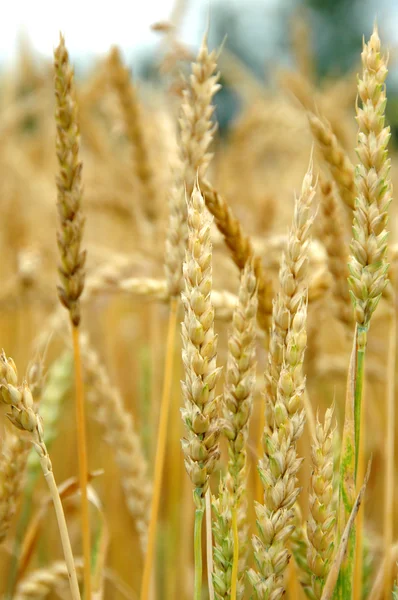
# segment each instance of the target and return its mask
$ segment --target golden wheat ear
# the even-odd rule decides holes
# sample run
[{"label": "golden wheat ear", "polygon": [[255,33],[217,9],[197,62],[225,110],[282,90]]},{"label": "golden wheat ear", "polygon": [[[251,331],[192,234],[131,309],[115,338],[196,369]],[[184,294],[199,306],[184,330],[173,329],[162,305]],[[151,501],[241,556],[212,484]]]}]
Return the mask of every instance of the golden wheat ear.
[{"label": "golden wheat ear", "polygon": [[128,68],[124,66],[120,52],[117,47],[113,47],[110,53],[108,63],[108,73],[111,84],[116,92],[122,111],[126,130],[126,134],[131,146],[133,157],[133,167],[140,186],[140,202],[142,211],[149,222],[155,222],[158,215],[157,196],[152,162],[146,138],[146,132],[142,115],[142,111],[136,87],[132,81]]},{"label": "golden wheat ear", "polygon": [[218,598],[242,598],[244,593],[244,577],[248,559],[248,540],[249,528],[248,524],[247,473],[247,446],[250,420],[253,404],[253,396],[256,377],[255,348],[257,300],[257,285],[252,263],[248,262],[242,272],[237,304],[233,316],[232,328],[228,342],[228,359],[225,380],[222,408],[223,418],[221,422],[222,430],[228,441],[228,472],[221,482],[218,498],[213,498],[213,508],[215,515],[213,530],[215,542],[214,555],[214,587]]},{"label": "golden wheat ear", "polygon": [[322,596],[322,591],[326,581],[334,554],[337,530],[336,526],[337,520],[336,511],[333,504],[333,479],[334,471],[333,456],[334,452],[333,439],[335,428],[333,421],[334,407],[327,409],[323,423],[317,422],[315,437],[311,448],[312,470],[309,503],[310,514],[307,524],[307,533],[308,539],[307,564],[312,574],[311,581],[311,586],[314,598],[320,600]]},{"label": "golden wheat ear", "polygon": [[211,219],[206,210],[204,200],[196,184],[188,204],[188,247],[183,268],[185,290],[182,294],[182,301],[184,308],[184,321],[182,325],[182,337],[183,347],[182,356],[185,374],[185,380],[182,385],[183,389],[184,405],[181,412],[187,435],[182,440],[185,466],[194,487],[195,517],[194,545],[195,549],[195,598],[200,599],[202,576],[201,537],[202,523],[205,507],[205,496],[209,485],[210,477],[216,467],[220,454],[218,440],[220,432],[218,413],[220,400],[216,395],[216,386],[221,370],[216,366],[217,354],[217,336],[214,331],[214,309],[211,302],[212,276],[212,248],[210,238]]}]

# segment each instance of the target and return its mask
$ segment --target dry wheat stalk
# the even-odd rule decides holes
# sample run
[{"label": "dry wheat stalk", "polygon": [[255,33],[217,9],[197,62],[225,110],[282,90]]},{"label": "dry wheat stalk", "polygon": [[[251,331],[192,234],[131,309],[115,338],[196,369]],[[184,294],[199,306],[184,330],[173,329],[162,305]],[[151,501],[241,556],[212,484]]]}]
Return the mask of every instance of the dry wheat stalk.
[{"label": "dry wheat stalk", "polygon": [[201,182],[207,207],[213,216],[216,224],[218,228],[223,235],[227,246],[230,250],[234,261],[240,270],[243,269],[247,261],[251,259],[253,263],[254,272],[258,283],[258,320],[261,327],[268,332],[269,318],[272,312],[272,297],[273,293],[271,280],[267,277],[262,264],[261,258],[254,253],[252,243],[249,237],[243,232],[241,224],[235,216],[227,203],[217,191],[213,189],[211,185],[205,181]]},{"label": "dry wheat stalk", "polygon": [[79,340],[80,308],[79,299],[84,287],[86,251],[80,251],[84,227],[84,219],[81,208],[82,194],[82,184],[81,180],[82,164],[79,158],[79,148],[80,138],[74,87],[73,70],[69,63],[69,58],[64,39],[61,34],[59,44],[54,53],[56,124],[56,150],[59,166],[59,174],[57,178],[57,203],[59,222],[57,237],[61,263],[58,269],[61,281],[58,292],[61,303],[68,309],[71,322],[74,358],[76,395],[75,396],[79,481],[81,496],[81,516],[84,560],[85,560],[84,587],[87,598],[91,597],[91,575],[90,564],[91,556],[90,513],[87,493],[88,471],[85,410]]},{"label": "dry wheat stalk", "polygon": [[29,453],[31,449],[31,443],[27,440],[16,436],[7,429],[4,436],[2,446],[0,460],[0,544],[6,537],[17,508],[18,500],[24,485],[24,477]]},{"label": "dry wheat stalk", "polygon": [[188,205],[188,227],[189,231],[188,248],[183,268],[185,287],[182,297],[185,313],[182,329],[183,351],[183,360],[185,371],[185,381],[182,385],[185,403],[181,414],[186,427],[187,436],[181,441],[185,458],[185,466],[195,488],[194,498],[198,508],[204,508],[204,496],[209,484],[209,478],[219,457],[218,442],[219,431],[218,410],[219,398],[215,396],[215,388],[221,369],[216,367],[217,337],[214,332],[214,311],[210,297],[212,282],[210,227],[211,221],[206,213],[204,201],[199,189],[195,186]]},{"label": "dry wheat stalk", "polygon": [[79,158],[79,152],[80,138],[77,117],[77,108],[74,96],[73,70],[70,65],[64,39],[61,34],[59,44],[54,53],[56,112],[56,149],[60,170],[57,179],[57,188],[58,192],[57,203],[60,227],[58,231],[57,238],[61,261],[59,268],[61,284],[58,288],[59,297],[62,304],[69,310],[71,320],[74,326],[78,325],[80,321],[79,298],[83,290],[85,273],[84,269],[86,254],[80,250],[84,226],[84,218],[81,210],[82,190],[81,176],[82,164]]},{"label": "dry wheat stalk", "polygon": [[239,560],[237,597],[241,598],[244,592],[243,579],[246,566],[248,531],[247,515],[248,507],[246,494],[247,482],[246,464],[247,460],[247,444],[249,420],[252,411],[253,393],[255,382],[255,324],[257,307],[256,282],[252,266],[249,262],[242,272],[238,303],[233,315],[233,326],[228,343],[228,362],[224,390],[222,429],[228,440],[228,472],[225,481],[221,483],[219,497],[213,499],[213,506],[216,516],[213,529],[215,541],[214,557],[215,569],[213,580],[217,598],[231,598],[231,592],[233,539],[232,524],[232,510],[236,510],[239,542]]},{"label": "dry wheat stalk", "polygon": [[313,469],[311,479],[309,502],[310,515],[307,524],[308,547],[307,556],[308,566],[312,574],[311,580],[312,598],[317,600],[321,599],[323,589],[330,567],[334,552],[336,528],[336,512],[333,501],[334,449],[333,437],[334,433],[333,418],[333,407],[327,409],[323,425],[318,421],[316,427],[316,435],[311,448],[311,453]]},{"label": "dry wheat stalk", "polygon": [[71,547],[61,501],[52,470],[52,464],[45,443],[42,422],[35,408],[32,393],[26,382],[17,387],[18,377],[16,366],[12,359],[6,357],[4,350],[0,356],[0,374],[1,378],[0,391],[0,401],[8,407],[10,411],[7,416],[13,425],[22,432],[33,445],[39,457],[42,470],[50,491],[56,513],[68,574],[71,593],[73,600],[80,600],[80,595]]},{"label": "dry wheat stalk", "polygon": [[[48,567],[35,570],[28,574],[18,585],[14,596],[14,600],[36,600],[44,598],[59,588],[64,587],[68,581],[68,574],[65,563],[61,561],[56,561]],[[82,561],[76,559],[76,569],[79,580],[81,579],[83,571],[82,566]]]},{"label": "dry wheat stalk", "polygon": [[267,422],[264,437],[264,456],[259,465],[259,471],[264,490],[264,503],[255,505],[257,518],[258,536],[253,537],[254,554],[258,572],[250,568],[248,575],[254,590],[255,598],[263,600],[277,600],[284,595],[284,576],[289,560],[288,544],[294,528],[295,504],[299,491],[297,484],[297,475],[301,462],[297,455],[296,446],[304,428],[305,412],[303,405],[303,395],[305,391],[305,380],[302,369],[306,344],[306,322],[307,308],[302,296],[300,302],[290,322],[286,338],[282,367],[278,383],[275,402],[269,402],[272,413],[272,420]]},{"label": "dry wheat stalk", "polygon": [[354,177],[354,167],[346,153],[339,143],[331,128],[330,124],[324,119],[318,117],[312,113],[308,113],[308,119],[312,133],[319,146],[324,159],[328,166],[339,191],[340,197],[349,208],[353,209],[355,205],[356,191]]},{"label": "dry wheat stalk", "polygon": [[166,275],[170,296],[178,296],[183,288],[182,273],[182,265],[185,255],[188,234],[186,225],[187,213],[185,195],[191,196],[196,176],[204,177],[212,157],[208,150],[217,127],[212,121],[213,112],[212,99],[220,88],[218,83],[219,75],[216,71],[217,67],[217,53],[213,51],[209,53],[207,45],[207,36],[205,34],[196,60],[192,65],[192,72],[183,92],[183,97],[179,122],[180,128],[180,153],[179,160],[174,170],[173,182],[169,198],[170,215],[166,241],[165,265]]},{"label": "dry wheat stalk", "polygon": [[145,551],[152,488],[148,472],[149,471],[140,438],[135,429],[132,416],[125,409],[119,390],[110,380],[107,372],[95,351],[90,344],[87,336],[82,336],[82,354],[86,380],[88,387],[87,396],[94,410],[93,416],[102,426],[106,442],[111,446],[122,474],[122,484],[126,499],[127,507],[135,520],[143,552]]},{"label": "dry wheat stalk", "polygon": [[126,128],[126,133],[134,152],[134,165],[137,178],[140,183],[142,197],[141,201],[143,210],[146,217],[149,221],[155,221],[158,216],[158,212],[159,208],[156,203],[156,189],[154,181],[154,175],[149,152],[146,141],[140,105],[135,87],[131,82],[129,70],[123,64],[119,49],[115,46],[111,51],[109,58],[109,77],[111,82],[117,93],[122,108],[124,120]]},{"label": "dry wheat stalk", "polygon": [[272,323],[268,357],[265,378],[266,408],[266,419],[268,424],[272,426],[274,415],[274,406],[277,395],[278,383],[283,362],[286,344],[286,338],[289,327],[306,293],[308,286],[308,250],[310,231],[314,218],[310,213],[312,202],[315,195],[315,189],[313,183],[312,164],[311,162],[309,168],[304,178],[300,196],[296,198],[295,205],[293,223],[289,234],[286,251],[283,255],[279,276],[280,290],[273,305]]},{"label": "dry wheat stalk", "polygon": [[358,91],[363,107],[357,106],[357,120],[359,128],[357,153],[360,161],[357,168],[356,182],[358,194],[354,215],[353,236],[349,266],[350,272],[349,285],[355,309],[355,319],[360,327],[368,327],[372,315],[380,299],[387,282],[388,263],[386,259],[387,243],[386,225],[388,218],[388,208],[391,201],[392,187],[390,177],[390,159],[388,158],[387,147],[390,137],[390,128],[385,126],[385,110],[386,100],[385,81],[387,74],[387,58],[380,53],[380,41],[376,26],[369,42],[364,45],[361,57],[363,68],[362,79],[358,79]]},{"label": "dry wheat stalk", "polygon": [[347,283],[348,273],[347,263],[348,257],[346,242],[339,204],[338,200],[336,196],[334,184],[326,180],[320,180],[320,186],[322,197],[320,205],[321,209],[322,219],[321,223],[322,229],[322,241],[326,249],[329,270],[333,278],[332,291],[335,307],[336,316],[348,330],[352,324],[352,312],[349,292]]}]

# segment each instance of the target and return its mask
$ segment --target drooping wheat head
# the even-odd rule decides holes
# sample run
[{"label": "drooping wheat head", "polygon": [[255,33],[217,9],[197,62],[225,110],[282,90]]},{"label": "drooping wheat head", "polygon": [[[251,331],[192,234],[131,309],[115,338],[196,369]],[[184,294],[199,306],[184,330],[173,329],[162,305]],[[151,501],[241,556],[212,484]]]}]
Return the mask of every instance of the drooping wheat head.
[{"label": "drooping wheat head", "polygon": [[250,237],[245,234],[239,219],[236,218],[226,200],[207,182],[202,182],[204,196],[207,207],[213,216],[216,224],[221,233],[223,234],[225,242],[231,253],[233,260],[240,270],[244,269],[246,262],[252,259],[254,271],[258,284],[258,320],[260,325],[264,331],[268,331],[270,317],[272,313],[272,306],[273,288],[271,279],[266,273],[260,257],[255,254]]}]

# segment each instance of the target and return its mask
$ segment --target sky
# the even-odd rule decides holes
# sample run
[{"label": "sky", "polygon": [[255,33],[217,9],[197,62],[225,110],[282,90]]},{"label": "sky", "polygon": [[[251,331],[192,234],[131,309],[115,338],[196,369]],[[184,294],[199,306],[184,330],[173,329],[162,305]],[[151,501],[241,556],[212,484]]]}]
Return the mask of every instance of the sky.
[{"label": "sky", "polygon": [[[8,0],[7,9],[3,11],[0,21],[0,62],[4,64],[15,58],[18,41],[22,33],[30,40],[32,47],[40,54],[50,58],[58,42],[58,37],[60,30],[65,35],[67,46],[72,59],[85,59],[106,53],[112,45],[116,44],[128,54],[133,50],[155,47],[159,40],[159,35],[150,31],[151,23],[168,19],[176,0],[67,0],[63,3],[58,0]],[[185,0],[184,22],[180,37],[182,41],[189,42],[193,40],[197,43],[201,37],[205,26],[205,16],[217,3],[225,3],[241,9],[249,4],[259,4],[268,10],[279,4],[285,4],[295,0]]]},{"label": "sky", "polygon": [[32,45],[40,54],[50,57],[57,43],[60,30],[65,35],[68,49],[72,57],[95,55],[106,53],[111,45],[116,44],[125,49],[155,44],[157,39],[156,34],[150,31],[150,26],[153,22],[168,19],[174,0],[107,0],[103,3],[96,0],[68,0],[64,3],[57,0],[9,0],[0,20],[0,61],[7,62],[14,58],[20,34],[27,35]]},{"label": "sky", "polygon": [[[159,42],[159,35],[151,31],[150,26],[155,22],[169,19],[175,0],[70,0],[8,0],[7,7],[3,12],[0,21],[0,65],[9,64],[16,57],[19,39],[24,35],[38,54],[51,58],[57,44],[60,30],[65,36],[67,47],[72,59],[89,64],[91,59],[108,52],[110,47],[117,43],[127,58],[136,53],[149,53]],[[206,25],[205,20],[207,11],[220,2],[241,9],[249,4],[260,4],[269,16],[271,23],[273,11],[282,6],[293,8],[297,0],[185,0],[186,8],[180,39],[184,42],[195,45],[199,42]],[[370,24],[375,17],[382,29],[384,41],[389,48],[397,52],[398,44],[398,0],[361,0]],[[266,45],[272,32],[268,30],[260,33],[261,43]]]}]

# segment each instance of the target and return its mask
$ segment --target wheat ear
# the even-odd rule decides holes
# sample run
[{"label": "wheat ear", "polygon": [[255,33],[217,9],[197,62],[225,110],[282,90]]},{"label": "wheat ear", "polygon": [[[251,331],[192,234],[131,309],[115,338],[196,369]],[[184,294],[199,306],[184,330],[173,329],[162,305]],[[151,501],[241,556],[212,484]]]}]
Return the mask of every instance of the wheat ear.
[{"label": "wheat ear", "polygon": [[255,505],[257,520],[258,536],[253,537],[254,555],[258,571],[251,569],[247,573],[254,590],[254,597],[260,600],[277,600],[285,594],[284,583],[284,576],[289,560],[288,544],[294,529],[295,504],[300,490],[297,485],[297,475],[301,462],[297,455],[296,446],[304,428],[305,414],[303,403],[303,396],[305,389],[305,380],[302,369],[306,344],[306,302],[301,300],[295,314],[291,320],[287,335],[283,361],[278,383],[275,402],[270,404],[272,419],[268,422],[264,438],[264,456],[259,465],[259,471],[264,490],[264,503]]},{"label": "wheat ear", "polygon": [[248,507],[246,494],[247,478],[247,444],[249,421],[252,409],[255,380],[255,324],[257,307],[256,280],[251,263],[248,263],[242,272],[238,301],[233,317],[232,329],[228,343],[228,360],[224,390],[222,429],[228,440],[228,474],[221,484],[219,497],[213,500],[213,506],[216,516],[214,527],[215,548],[214,553],[215,562],[214,587],[217,598],[242,598],[244,591],[243,580],[247,559],[247,544],[248,534],[247,513]]},{"label": "wheat ear", "polygon": [[311,582],[312,598],[320,600],[322,596],[322,591],[328,575],[334,552],[336,529],[336,512],[333,505],[333,477],[334,471],[333,456],[334,452],[333,441],[334,428],[333,423],[333,407],[327,409],[323,425],[318,421],[316,427],[316,435],[311,448],[312,469],[309,503],[310,515],[307,523],[308,549],[307,556],[308,566],[312,573]]},{"label": "wheat ear", "polygon": [[288,329],[304,297],[305,291],[308,287],[308,250],[311,228],[314,218],[310,213],[315,193],[315,188],[313,183],[312,164],[311,162],[309,168],[304,178],[300,196],[296,198],[294,212],[293,223],[288,238],[286,250],[283,255],[279,276],[280,292],[274,300],[268,357],[265,376],[266,410],[266,421],[271,427],[274,417],[274,404],[276,400],[278,384],[283,363]]},{"label": "wheat ear", "polygon": [[59,166],[59,172],[57,178],[57,204],[59,220],[59,226],[57,238],[61,262],[59,266],[60,283],[58,290],[60,301],[69,311],[72,324],[78,327],[80,320],[80,308],[79,299],[83,290],[85,274],[85,252],[81,252],[81,244],[84,226],[84,217],[81,209],[82,191],[82,184],[81,180],[82,164],[79,157],[80,136],[78,122],[74,88],[73,71],[69,63],[69,58],[64,39],[61,34],[59,44],[54,53],[55,88],[56,110],[55,114],[56,122],[56,149]]},{"label": "wheat ear", "polygon": [[123,64],[119,49],[115,46],[111,51],[109,58],[109,78],[117,94],[122,109],[126,130],[127,137],[131,145],[133,151],[135,172],[140,186],[142,208],[147,219],[152,222],[156,220],[159,208],[156,204],[156,188],[154,182],[154,176],[149,153],[145,137],[145,133],[137,91],[131,80],[129,71]]},{"label": "wheat ear", "polygon": [[205,508],[205,495],[209,485],[209,479],[219,457],[218,439],[220,431],[218,417],[219,398],[215,394],[215,387],[221,370],[216,367],[217,337],[214,331],[214,311],[210,298],[212,283],[212,253],[210,237],[210,229],[211,221],[206,211],[203,198],[196,184],[188,204],[188,248],[183,268],[185,290],[182,295],[185,317],[182,325],[183,359],[185,378],[183,385],[184,406],[182,410],[182,416],[186,429],[186,436],[182,441],[185,465],[194,487],[195,517],[195,600],[200,600],[202,572],[201,557],[201,533],[203,516]]},{"label": "wheat ear", "polygon": [[10,411],[7,415],[12,424],[18,429],[26,434],[38,454],[43,473],[50,491],[56,513],[69,579],[71,593],[73,600],[80,600],[80,595],[76,572],[65,518],[59,493],[55,481],[52,469],[52,464],[44,440],[42,422],[39,416],[35,411],[32,393],[26,382],[17,387],[18,377],[16,366],[11,358],[7,358],[3,351],[0,357],[0,366],[2,382],[0,386],[1,401],[9,407]]},{"label": "wheat ear", "polygon": [[387,74],[387,58],[380,53],[380,41],[376,27],[369,41],[363,48],[362,57],[363,72],[362,79],[358,79],[358,92],[362,105],[357,107],[357,120],[359,128],[357,152],[359,160],[356,181],[358,196],[354,213],[353,236],[349,266],[350,272],[349,285],[355,309],[355,319],[360,329],[367,329],[372,315],[380,299],[387,282],[388,263],[386,259],[388,210],[392,195],[392,186],[390,176],[390,161],[388,157],[387,146],[391,136],[389,127],[385,127],[385,114],[386,98],[385,81]]},{"label": "wheat ear", "polygon": [[250,237],[245,234],[242,228],[240,221],[236,218],[227,202],[207,181],[201,182],[207,207],[213,216],[216,224],[218,228],[224,237],[225,242],[231,253],[233,260],[241,271],[249,260],[253,260],[253,266],[258,285],[258,311],[257,315],[259,324],[264,331],[268,332],[270,316],[272,313],[272,302],[273,292],[272,283],[266,274],[260,257],[255,254]]},{"label": "wheat ear", "polygon": [[183,288],[182,273],[182,264],[184,260],[188,237],[185,191],[190,197],[198,172],[200,177],[204,177],[212,157],[209,148],[218,125],[211,120],[214,109],[212,105],[212,99],[219,89],[217,67],[217,54],[214,50],[209,53],[207,43],[207,36],[205,34],[196,60],[192,65],[192,70],[189,80],[185,83],[179,121],[180,141],[179,145],[180,153],[179,159],[174,171],[173,182],[169,198],[169,206],[170,214],[166,241],[165,268],[170,296],[178,296]]}]

